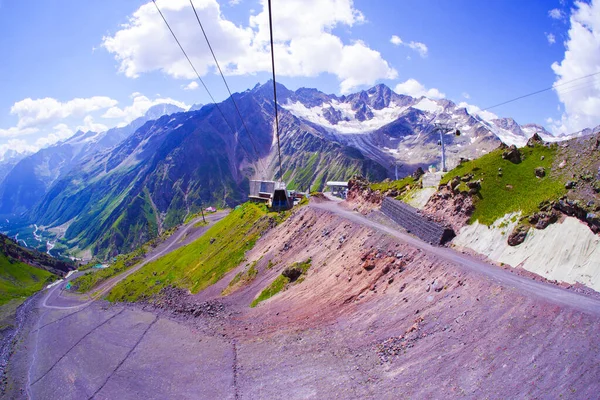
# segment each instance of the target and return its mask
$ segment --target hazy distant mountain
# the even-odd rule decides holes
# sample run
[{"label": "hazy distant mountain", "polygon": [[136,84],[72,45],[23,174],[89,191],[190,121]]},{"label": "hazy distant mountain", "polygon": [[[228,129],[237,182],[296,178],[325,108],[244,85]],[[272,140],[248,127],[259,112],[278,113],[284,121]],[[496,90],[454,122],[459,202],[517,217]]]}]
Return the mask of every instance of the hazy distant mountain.
[{"label": "hazy distant mountain", "polygon": [[86,161],[89,157],[98,152],[116,145],[125,139],[146,122],[164,115],[183,111],[183,109],[170,104],[159,104],[150,108],[143,117],[138,118],[126,126],[112,129],[105,132],[78,131],[72,137],[27,156],[10,166],[2,178],[0,185],[0,215],[13,214],[20,214],[27,211],[46,194],[47,190],[61,177],[68,173],[75,166]]}]

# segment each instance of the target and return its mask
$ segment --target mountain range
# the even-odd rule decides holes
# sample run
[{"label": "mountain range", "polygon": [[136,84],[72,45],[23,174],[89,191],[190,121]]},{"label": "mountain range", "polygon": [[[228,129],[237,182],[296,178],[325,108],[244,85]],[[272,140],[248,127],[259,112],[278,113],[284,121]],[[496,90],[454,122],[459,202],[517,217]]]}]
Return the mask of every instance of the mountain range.
[{"label": "mountain range", "polygon": [[535,132],[545,138],[557,140],[540,125],[521,125],[508,118],[486,121],[450,101],[400,95],[383,85],[345,96],[328,95],[317,90],[302,88],[292,92],[278,83],[282,168],[279,172],[274,122],[273,81],[232,96],[245,120],[242,124],[230,98],[219,104],[197,105],[187,112],[171,105],[150,109],[146,115],[126,126],[101,133],[79,132],[68,140],[25,157],[16,164],[0,184],[0,214],[7,216],[22,215],[27,222],[47,227],[61,227],[61,242],[72,250],[88,250],[102,258],[129,251],[178,224],[207,205],[233,206],[246,200],[249,179],[283,179],[290,189],[321,190],[328,180],[345,180],[357,173],[376,181],[391,176],[396,167],[403,176],[417,168],[439,163],[439,135],[432,133],[432,122],[446,123],[461,131],[461,136],[445,135],[448,163],[450,167],[462,158],[475,158],[495,148],[501,143],[523,145]]}]

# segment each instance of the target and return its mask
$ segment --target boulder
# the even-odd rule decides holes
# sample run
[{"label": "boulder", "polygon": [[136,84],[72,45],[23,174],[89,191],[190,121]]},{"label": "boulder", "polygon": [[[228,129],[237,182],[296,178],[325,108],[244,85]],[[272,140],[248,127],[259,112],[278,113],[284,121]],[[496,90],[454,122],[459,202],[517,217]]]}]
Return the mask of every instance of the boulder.
[{"label": "boulder", "polygon": [[470,189],[477,191],[480,189],[481,189],[481,181],[479,180],[475,181],[468,182],[467,181],[466,186]]},{"label": "boulder", "polygon": [[520,163],[522,159],[521,158],[521,154],[517,147],[513,145],[503,152],[502,157],[504,159],[516,164]]},{"label": "boulder", "polygon": [[448,183],[449,189],[454,190],[460,183],[461,182],[459,177],[455,177]]},{"label": "boulder", "polygon": [[528,140],[527,145],[529,147],[533,147],[536,145],[541,145],[545,144],[542,138],[536,133]]},{"label": "boulder", "polygon": [[524,225],[518,225],[509,236],[507,241],[510,246],[516,246],[524,242],[525,239],[529,230],[529,227]]},{"label": "boulder", "polygon": [[559,164],[559,168],[561,168],[561,169],[565,167],[567,163],[566,160],[564,160]]},{"label": "boulder", "polygon": [[292,282],[296,280],[301,276],[303,272],[301,268],[297,266],[289,266],[283,270],[282,275],[287,278]]},{"label": "boulder", "polygon": [[540,178],[542,178],[546,175],[544,167],[538,167],[536,168],[535,169],[535,175]]},{"label": "boulder", "polygon": [[420,167],[412,174],[412,177],[416,180],[418,180],[421,176],[425,174],[424,170]]}]

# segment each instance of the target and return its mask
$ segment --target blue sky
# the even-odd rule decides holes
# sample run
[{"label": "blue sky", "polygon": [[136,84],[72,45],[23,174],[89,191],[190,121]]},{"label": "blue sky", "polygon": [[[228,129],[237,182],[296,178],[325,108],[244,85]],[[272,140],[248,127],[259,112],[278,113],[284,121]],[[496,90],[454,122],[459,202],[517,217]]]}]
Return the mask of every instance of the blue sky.
[{"label": "blue sky", "polygon": [[[600,59],[587,53],[600,48],[591,38],[600,37],[600,0],[590,4],[561,1],[465,0],[444,1],[422,0],[386,1],[352,0],[311,0],[273,0],[280,82],[292,89],[304,86],[338,94],[360,90],[381,82],[408,92],[446,98],[482,108],[540,89],[600,70]],[[33,149],[67,137],[79,128],[101,129],[129,122],[156,102],[167,101],[186,106],[210,101],[202,88],[187,90],[193,76],[149,1],[95,0],[0,0],[0,50],[5,57],[0,67],[0,148]],[[266,51],[264,0],[194,0],[219,58],[228,71],[228,83],[237,92],[269,79]],[[491,110],[498,116],[514,117],[519,123],[535,122],[559,132],[600,123],[600,116],[593,111],[600,98],[600,88],[592,78],[562,95],[552,91]],[[158,1],[218,101],[224,99],[227,93],[213,67],[187,0]],[[588,108],[592,110],[580,116],[577,110]],[[565,57],[567,49],[575,56]],[[581,24],[583,33],[574,29]]]}]

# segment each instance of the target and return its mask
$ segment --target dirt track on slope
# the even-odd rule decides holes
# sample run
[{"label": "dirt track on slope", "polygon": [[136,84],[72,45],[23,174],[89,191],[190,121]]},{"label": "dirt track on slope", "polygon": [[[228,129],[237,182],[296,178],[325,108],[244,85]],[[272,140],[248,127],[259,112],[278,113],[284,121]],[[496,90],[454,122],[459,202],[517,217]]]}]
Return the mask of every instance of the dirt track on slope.
[{"label": "dirt track on slope", "polygon": [[[235,398],[246,399],[313,398],[372,399],[423,398],[595,398],[600,390],[600,321],[597,300],[519,276],[448,249],[431,247],[407,235],[343,209],[336,204],[323,202],[303,208],[263,237],[247,255],[247,261],[215,285],[194,296],[182,295],[181,300],[197,305],[220,304],[218,314],[202,313],[197,317],[185,311],[136,305],[111,305],[98,301],[79,309],[46,309],[39,319],[30,318],[23,344],[18,348],[11,372],[15,385],[12,398],[29,397],[35,399]],[[247,306],[289,264],[309,258],[313,261],[305,280],[252,309]],[[219,295],[235,274],[256,261],[257,279],[225,298]]]}]

